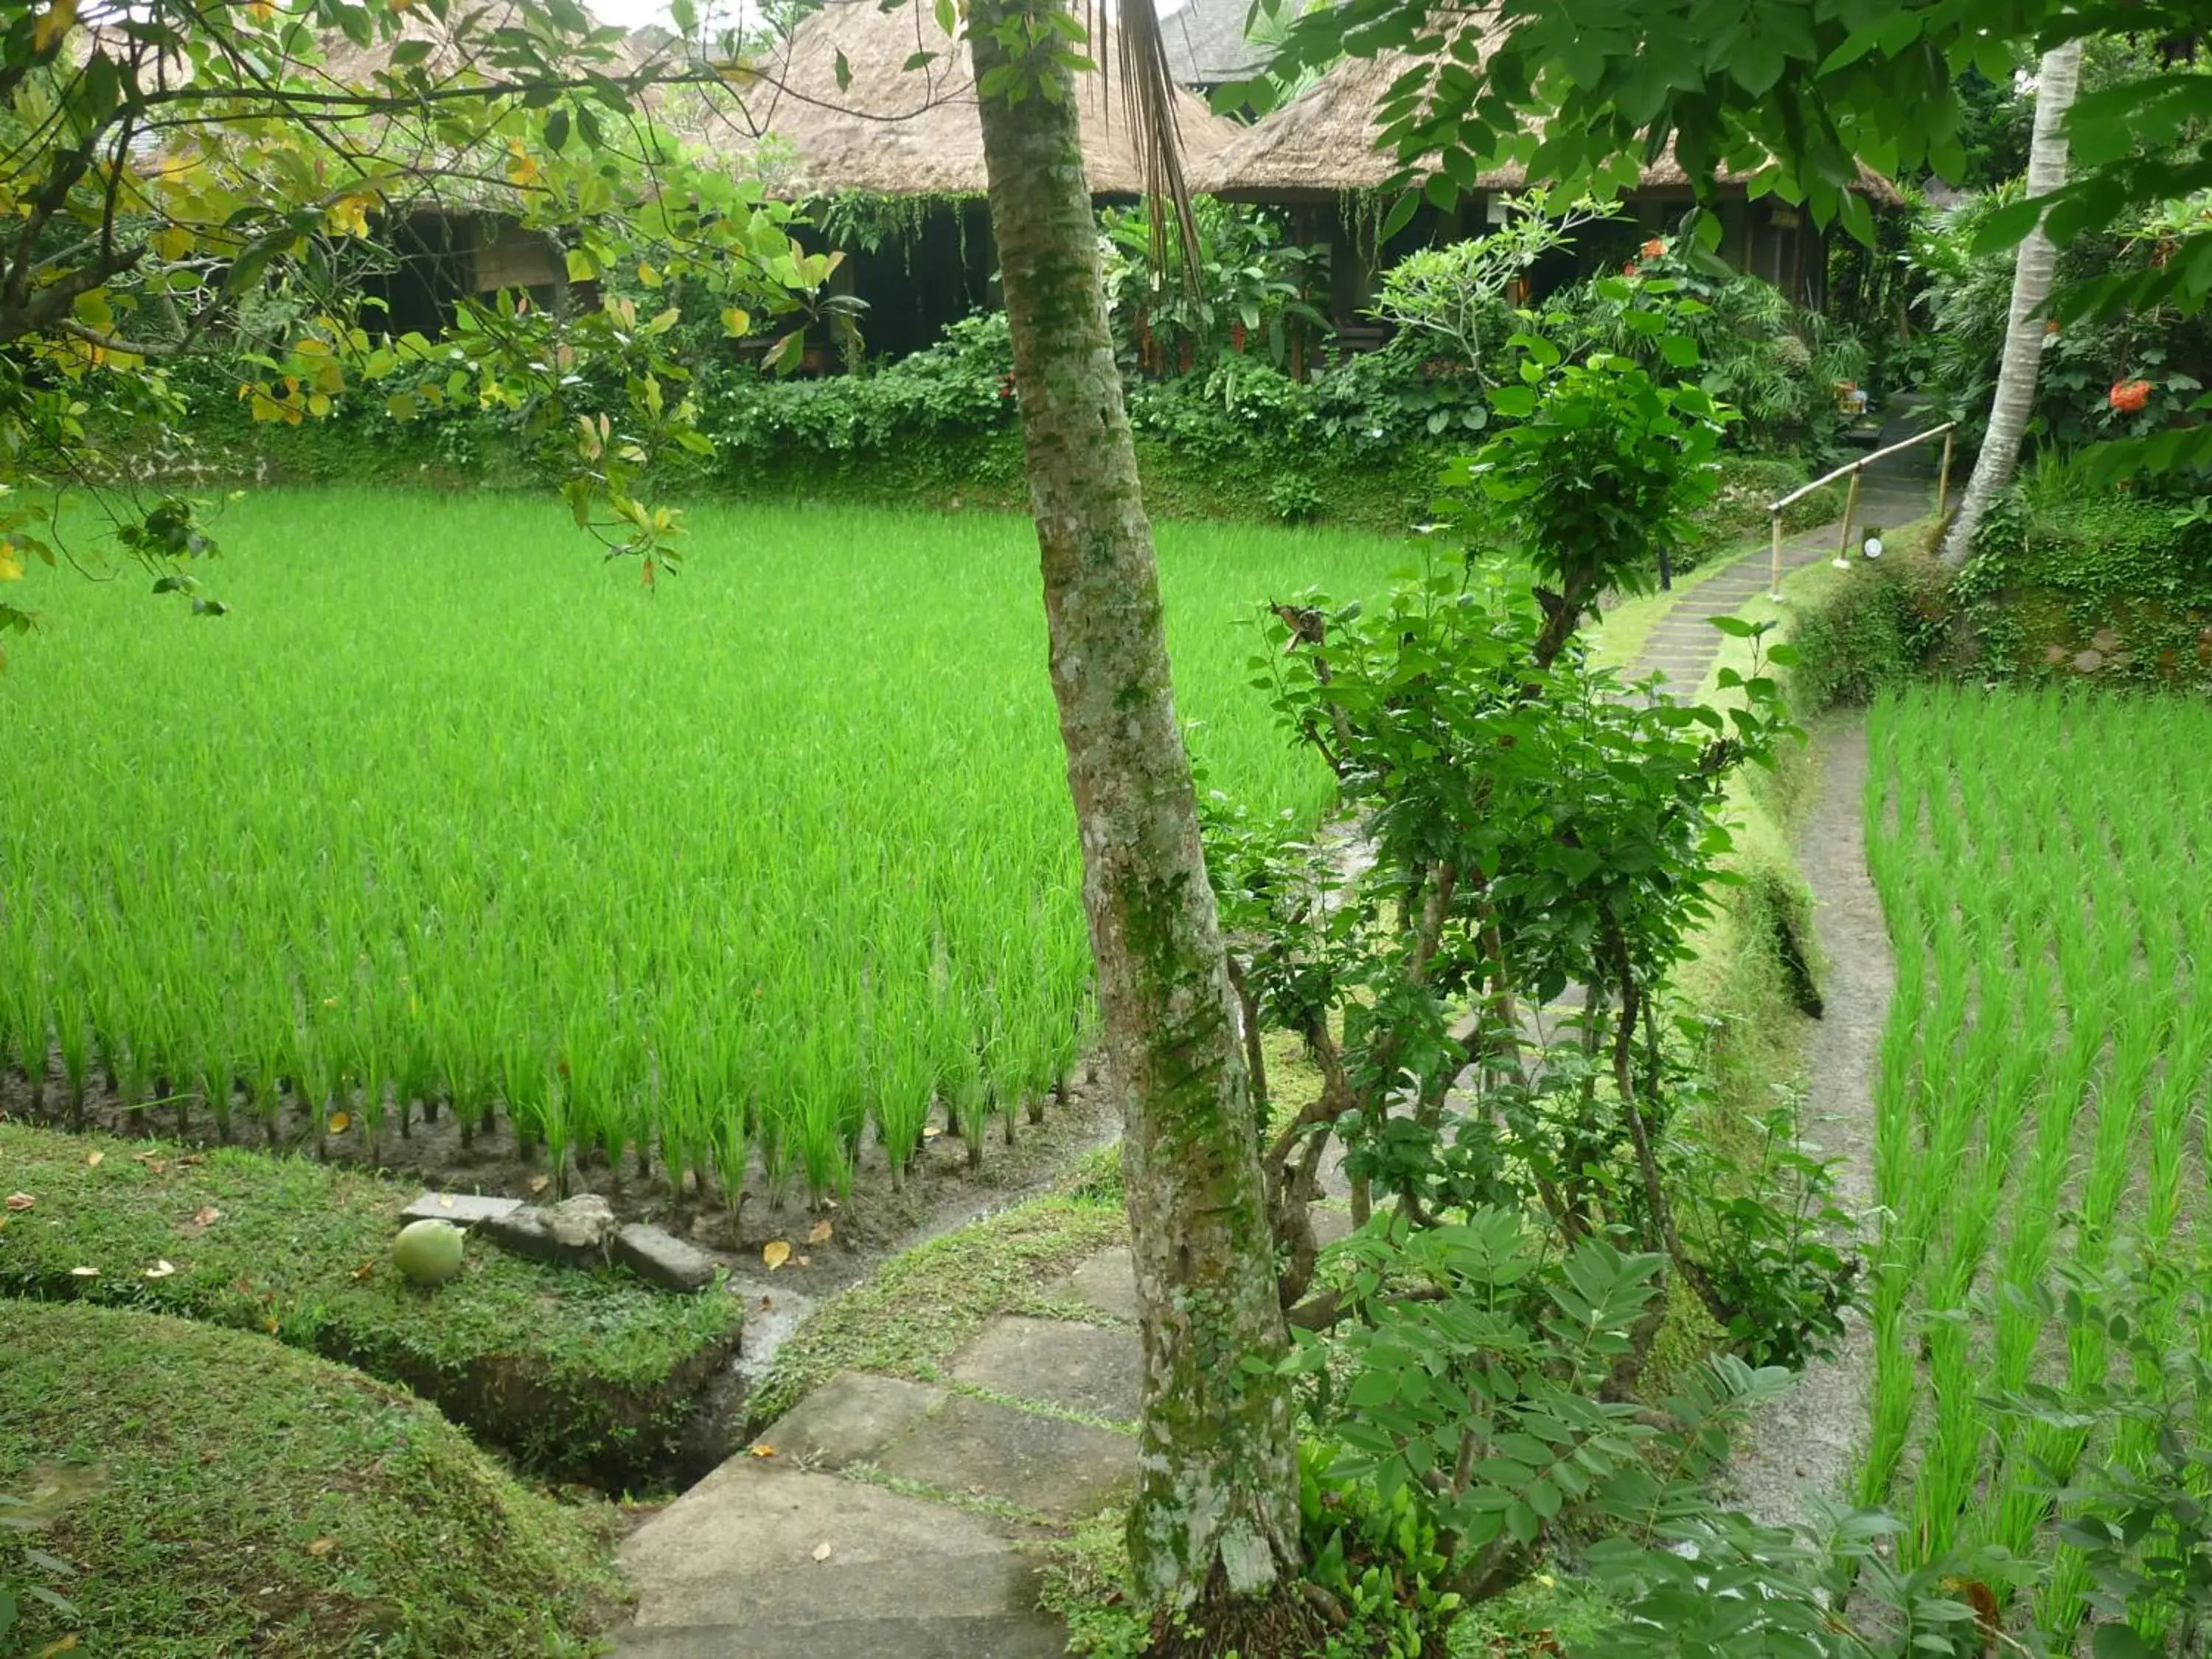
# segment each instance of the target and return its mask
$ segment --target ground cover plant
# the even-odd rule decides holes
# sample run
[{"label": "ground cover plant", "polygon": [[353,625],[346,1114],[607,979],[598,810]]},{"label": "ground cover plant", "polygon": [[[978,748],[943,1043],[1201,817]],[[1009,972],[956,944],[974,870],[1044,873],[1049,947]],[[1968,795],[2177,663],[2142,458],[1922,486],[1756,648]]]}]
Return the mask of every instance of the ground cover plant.
[{"label": "ground cover plant", "polygon": [[[667,1472],[715,1378],[738,1348],[744,1305],[719,1289],[685,1297],[659,1292],[611,1268],[586,1273],[532,1263],[478,1242],[467,1250],[460,1273],[432,1294],[405,1284],[390,1258],[400,1209],[418,1189],[305,1160],[223,1148],[201,1154],[161,1142],[136,1144],[0,1121],[0,1182],[9,1195],[0,1234],[0,1295],[37,1299],[75,1299],[168,1313],[262,1334],[410,1387],[455,1419],[538,1470],[621,1487],[650,1483]],[[22,1304],[8,1303],[8,1319],[31,1317]]]},{"label": "ground cover plant", "polygon": [[[771,1197],[843,1189],[865,1146],[898,1171],[941,1115],[977,1157],[1065,1079],[1088,1038],[1091,960],[1077,893],[1078,850],[1043,661],[1034,544],[1019,520],[759,508],[696,513],[684,574],[641,588],[635,567],[598,568],[550,502],[386,493],[262,493],[233,503],[222,520],[223,619],[193,624],[147,607],[135,581],[106,586],[40,572],[22,586],[47,625],[0,708],[17,810],[0,832],[1,1040],[44,1109],[66,1118],[108,1081],[137,1113],[206,1135],[333,1138],[372,1161],[433,1111],[534,1143],[557,1182],[581,1153],[662,1171],[671,1185],[736,1195],[750,1167]],[[1333,798],[1327,768],[1285,744],[1239,684],[1254,601],[1327,575],[1346,592],[1376,584],[1401,554],[1392,543],[1304,532],[1190,528],[1166,534],[1164,565],[1185,714],[1213,774],[1244,798],[1306,819]]]},{"label": "ground cover plant", "polygon": [[[2006,1409],[2044,1387],[2080,1400],[2130,1370],[2154,1383],[2166,1349],[2198,1350],[2205,1334],[2175,1285],[2133,1298],[2133,1324],[2055,1316],[2051,1289],[2062,1275],[2100,1275],[2126,1249],[2154,1261],[2191,1260],[2202,1172],[2202,1094],[2212,1052],[2212,1007],[2191,981],[2212,943],[2199,869],[2212,787],[2198,759],[2212,738],[2212,712],[2196,702],[1990,692],[1940,686],[1884,696],[1873,707],[1866,814],[1869,861],[1898,957],[1897,988],[1881,1052],[1874,1176],[1884,1219],[1869,1267],[1875,1353],[1872,1433],[1858,1496],[1869,1504],[1900,1498],[1902,1559],[1923,1562],[1960,1546],[1992,1545],[2024,1556],[2046,1542],[2055,1491],[2101,1469],[2100,1481],[2147,1474],[2169,1438],[2134,1420],[2093,1434],[2095,1411]],[[2092,1560],[2066,1532],[2033,1605],[2034,1623],[2063,1650],[2092,1596]]]},{"label": "ground cover plant", "polygon": [[[160,1654],[169,1659],[223,1656],[362,1653],[538,1656],[588,1653],[623,1592],[606,1559],[613,1510],[561,1504],[526,1490],[432,1409],[403,1391],[250,1334],[191,1325],[158,1315],[71,1304],[12,1304],[0,1367],[0,1491],[11,1526],[0,1533],[0,1607],[21,1588],[18,1624],[0,1623],[0,1650],[11,1653]],[[43,1558],[15,1559],[23,1540]]]}]

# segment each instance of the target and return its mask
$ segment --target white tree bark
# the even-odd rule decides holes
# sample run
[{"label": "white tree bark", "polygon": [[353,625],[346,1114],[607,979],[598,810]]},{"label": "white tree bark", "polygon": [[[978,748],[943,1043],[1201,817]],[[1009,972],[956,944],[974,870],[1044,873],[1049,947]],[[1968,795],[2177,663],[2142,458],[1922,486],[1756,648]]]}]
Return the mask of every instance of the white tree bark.
[{"label": "white tree bark", "polygon": [[[1943,565],[1956,568],[1969,558],[1976,533],[1991,503],[2013,475],[2035,402],[2040,358],[2048,333],[2040,313],[2052,287],[2057,251],[2039,222],[2019,246],[2008,325],[1988,427],[1975,467],[1941,552]],[[2084,42],[2075,40],[2051,49],[2041,60],[2038,74],[2037,100],[2025,190],[2030,200],[2046,195],[2066,183],[2069,150],[2063,124],[2078,89]]]}]

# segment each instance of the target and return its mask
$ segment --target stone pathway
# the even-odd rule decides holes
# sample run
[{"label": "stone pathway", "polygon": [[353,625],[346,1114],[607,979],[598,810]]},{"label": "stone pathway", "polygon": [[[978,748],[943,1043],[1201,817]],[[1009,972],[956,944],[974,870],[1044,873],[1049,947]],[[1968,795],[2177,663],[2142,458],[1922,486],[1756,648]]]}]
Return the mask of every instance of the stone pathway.
[{"label": "stone pathway", "polygon": [[[1044,1291],[1053,1303],[1085,1310],[1079,1319],[1005,1315],[988,1322],[935,1382],[848,1370],[796,1405],[753,1443],[641,1526],[623,1545],[623,1563],[640,1595],[635,1618],[615,1638],[619,1659],[1052,1659],[1065,1652],[1066,1630],[1036,1605],[1046,1546],[1071,1526],[1121,1499],[1134,1481],[1141,1377],[1134,1279],[1126,1246],[1097,1253]],[[1769,554],[1763,549],[1689,591],[1657,625],[1632,672],[1663,672],[1676,691],[1693,695],[1711,671],[1723,641],[1710,618],[1737,611],[1767,587]],[[1929,483],[1913,468],[1868,483],[1858,521],[1896,525],[1923,515],[1931,506]],[[1784,543],[1785,570],[1833,556],[1841,526],[1834,523]],[[1315,1211],[1322,1243],[1349,1231],[1342,1209]],[[1340,1200],[1346,1188],[1339,1170],[1329,1170],[1324,1191]]]},{"label": "stone pathway", "polygon": [[[1675,696],[1694,696],[1717,662],[1724,637],[1712,624],[1713,617],[1735,614],[1753,599],[1768,592],[1771,566],[1771,549],[1763,546],[1686,592],[1655,626],[1628,672],[1632,679],[1661,672]],[[1933,507],[1933,474],[1921,477],[1908,455],[1869,470],[1854,518],[1855,526],[1896,526],[1927,516]],[[1836,556],[1843,528],[1838,520],[1784,539],[1782,562],[1784,574]]]},{"label": "stone pathway", "polygon": [[855,1371],[838,1375],[629,1539],[622,1559],[641,1597],[633,1624],[617,1635],[616,1654],[647,1659],[1054,1659],[1065,1650],[1066,1630],[1036,1606],[1044,1547],[1057,1534],[1119,1499],[1133,1481],[1141,1377],[1133,1275],[1127,1248],[1115,1247],[1088,1259],[1045,1293],[1091,1311],[1083,1321],[1004,1316],[989,1322],[934,1384]]}]

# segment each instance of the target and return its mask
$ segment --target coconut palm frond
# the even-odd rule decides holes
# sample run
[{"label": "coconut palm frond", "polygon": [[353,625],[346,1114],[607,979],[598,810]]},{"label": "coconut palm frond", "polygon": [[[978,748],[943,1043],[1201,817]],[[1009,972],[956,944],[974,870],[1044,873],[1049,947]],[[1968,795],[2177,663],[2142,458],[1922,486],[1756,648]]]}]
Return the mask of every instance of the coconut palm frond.
[{"label": "coconut palm frond", "polygon": [[1144,178],[1155,271],[1168,269],[1169,216],[1183,258],[1177,261],[1185,287],[1194,293],[1200,278],[1201,258],[1196,221],[1183,165],[1176,106],[1177,87],[1171,72],[1155,0],[1119,0],[1119,63],[1104,63],[1105,42],[1113,37],[1103,0],[1085,0],[1091,40],[1099,44],[1100,71],[1118,91]]}]

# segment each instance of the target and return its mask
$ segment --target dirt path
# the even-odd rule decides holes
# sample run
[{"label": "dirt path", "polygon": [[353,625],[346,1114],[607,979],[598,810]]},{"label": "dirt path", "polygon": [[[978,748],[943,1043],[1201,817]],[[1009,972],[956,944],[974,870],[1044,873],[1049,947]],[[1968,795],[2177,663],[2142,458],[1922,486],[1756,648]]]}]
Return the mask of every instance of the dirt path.
[{"label": "dirt path", "polygon": [[[1836,1160],[1836,1200],[1847,1212],[1863,1216],[1873,1204],[1874,1079],[1878,1047],[1893,986],[1892,957],[1878,898],[1867,872],[1861,803],[1869,766],[1863,721],[1856,717],[1821,728],[1814,738],[1820,778],[1797,848],[1800,866],[1815,901],[1815,935],[1826,964],[1824,1017],[1812,1026],[1807,1045],[1804,1138]],[[1763,1522],[1783,1524],[1808,1521],[1807,1495],[1844,1498],[1865,1437],[1872,1359],[1870,1334],[1864,1319],[1854,1313],[1835,1357],[1808,1366],[1790,1393],[1756,1418],[1723,1484],[1723,1497]]]}]

